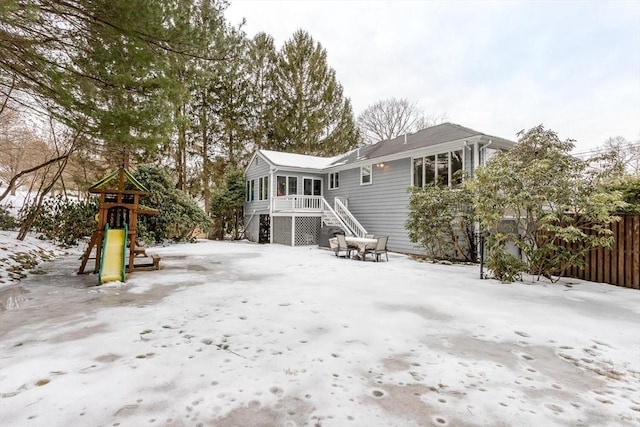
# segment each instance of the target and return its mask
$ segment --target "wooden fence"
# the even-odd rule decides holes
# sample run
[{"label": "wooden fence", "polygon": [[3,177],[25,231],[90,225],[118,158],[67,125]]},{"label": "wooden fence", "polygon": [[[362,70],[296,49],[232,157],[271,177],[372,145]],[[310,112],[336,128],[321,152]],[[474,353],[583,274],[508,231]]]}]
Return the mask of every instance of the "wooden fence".
[{"label": "wooden fence", "polygon": [[609,225],[615,236],[615,242],[612,249],[597,248],[588,252],[585,257],[584,269],[571,268],[564,276],[571,277],[597,282],[601,282],[629,288],[640,289],[640,215],[620,215],[621,221]]}]

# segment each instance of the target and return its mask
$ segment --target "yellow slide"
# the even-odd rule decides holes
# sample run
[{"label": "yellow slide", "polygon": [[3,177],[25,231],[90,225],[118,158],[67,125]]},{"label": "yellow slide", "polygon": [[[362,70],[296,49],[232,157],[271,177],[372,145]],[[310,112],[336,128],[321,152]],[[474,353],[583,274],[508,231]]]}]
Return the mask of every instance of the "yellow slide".
[{"label": "yellow slide", "polygon": [[99,280],[100,284],[115,281],[125,282],[125,253],[128,229],[125,223],[125,229],[109,229],[108,224],[105,227],[105,233],[102,250],[99,275]]}]

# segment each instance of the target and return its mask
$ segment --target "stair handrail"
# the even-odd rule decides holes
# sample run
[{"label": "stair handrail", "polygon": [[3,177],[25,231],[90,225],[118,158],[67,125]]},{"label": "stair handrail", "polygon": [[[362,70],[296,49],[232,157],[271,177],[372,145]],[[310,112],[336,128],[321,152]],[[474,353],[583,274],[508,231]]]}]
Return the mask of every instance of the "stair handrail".
[{"label": "stair handrail", "polygon": [[334,203],[336,208],[335,211],[340,220],[346,224],[353,233],[355,235],[362,238],[366,236],[367,232],[366,230],[346,207],[339,198],[335,198]]},{"label": "stair handrail", "polygon": [[323,196],[322,200],[323,212],[329,212],[338,222],[345,232],[350,234],[354,234],[350,227],[347,225],[326,200]]}]

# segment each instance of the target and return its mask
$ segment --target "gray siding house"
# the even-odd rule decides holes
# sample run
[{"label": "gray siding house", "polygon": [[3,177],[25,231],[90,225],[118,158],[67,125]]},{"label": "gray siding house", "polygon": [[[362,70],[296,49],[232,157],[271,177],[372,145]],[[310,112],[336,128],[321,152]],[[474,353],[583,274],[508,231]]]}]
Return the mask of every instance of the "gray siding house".
[{"label": "gray siding house", "polygon": [[317,245],[320,229],[324,226],[339,226],[349,234],[360,236],[371,234],[389,236],[388,247],[391,251],[416,254],[423,253],[409,239],[405,226],[410,195],[408,189],[413,186],[421,187],[436,180],[445,185],[456,184],[456,172],[462,170],[470,176],[498,150],[507,150],[513,145],[513,141],[484,134],[456,124],[444,123],[417,132],[356,149],[345,154],[329,158],[262,150],[255,152],[245,171],[246,197],[244,210],[245,236],[253,242],[293,245]]}]

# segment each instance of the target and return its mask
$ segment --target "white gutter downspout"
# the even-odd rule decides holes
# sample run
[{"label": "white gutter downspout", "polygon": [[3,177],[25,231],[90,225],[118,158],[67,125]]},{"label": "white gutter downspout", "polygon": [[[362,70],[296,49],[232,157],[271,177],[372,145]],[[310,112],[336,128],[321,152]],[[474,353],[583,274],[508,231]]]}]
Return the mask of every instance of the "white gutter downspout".
[{"label": "white gutter downspout", "polygon": [[276,193],[276,189],[275,174],[278,170],[277,166],[276,168],[271,168],[270,171],[271,181],[270,185],[269,210],[269,214],[270,222],[269,220],[270,228],[270,244],[273,244],[273,205],[275,202],[274,198]]}]

